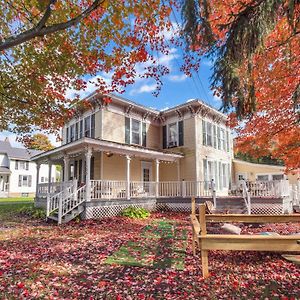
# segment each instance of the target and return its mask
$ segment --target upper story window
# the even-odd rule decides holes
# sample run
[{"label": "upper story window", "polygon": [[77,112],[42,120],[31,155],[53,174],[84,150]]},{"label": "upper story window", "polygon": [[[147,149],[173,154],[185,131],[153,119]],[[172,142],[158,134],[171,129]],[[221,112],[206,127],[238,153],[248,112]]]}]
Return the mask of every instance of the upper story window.
[{"label": "upper story window", "polygon": [[71,125],[66,128],[66,141],[67,143],[75,141],[83,137],[83,136],[88,137],[94,138],[95,136],[95,114],[91,114],[93,115],[88,116],[81,120]]},{"label": "upper story window", "polygon": [[15,169],[18,170],[29,170],[29,162],[27,161],[20,161],[16,160],[15,163]]},{"label": "upper story window", "polygon": [[141,126],[141,122],[137,120],[132,119],[131,122],[131,143],[136,144],[140,144],[140,136]]},{"label": "upper story window", "polygon": [[170,148],[179,146],[183,146],[184,141],[183,130],[183,121],[177,121],[179,122],[174,122],[163,126],[163,148]]},{"label": "upper story window", "polygon": [[18,184],[19,187],[31,187],[32,185],[32,175],[19,175],[19,179]]},{"label": "upper story window", "polygon": [[125,143],[128,144],[132,144],[141,145],[145,147],[146,147],[146,123],[144,123],[138,120],[131,118],[125,117]]},{"label": "upper story window", "polygon": [[204,120],[202,120],[202,129],[203,145],[208,146],[214,147],[216,149],[225,151],[229,152],[230,148],[230,135],[228,131],[223,128]]}]

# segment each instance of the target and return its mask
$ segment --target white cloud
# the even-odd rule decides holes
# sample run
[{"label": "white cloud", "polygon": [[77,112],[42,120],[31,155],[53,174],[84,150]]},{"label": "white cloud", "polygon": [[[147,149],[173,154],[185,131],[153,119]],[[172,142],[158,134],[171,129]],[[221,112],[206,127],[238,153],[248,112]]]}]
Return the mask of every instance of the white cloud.
[{"label": "white cloud", "polygon": [[158,86],[154,83],[155,84],[144,84],[139,87],[140,88],[132,89],[129,93],[130,95],[134,95],[142,93],[146,93],[155,91],[157,87]]},{"label": "white cloud", "polygon": [[180,82],[185,80],[189,77],[184,74],[180,74],[182,75],[172,75],[168,76],[168,78],[170,81],[179,82]]}]

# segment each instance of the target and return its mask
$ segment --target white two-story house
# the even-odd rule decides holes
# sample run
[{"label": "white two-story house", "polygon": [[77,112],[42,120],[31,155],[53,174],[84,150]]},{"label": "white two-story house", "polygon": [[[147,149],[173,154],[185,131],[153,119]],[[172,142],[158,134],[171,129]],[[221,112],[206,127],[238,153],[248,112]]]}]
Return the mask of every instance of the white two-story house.
[{"label": "white two-story house", "polygon": [[[55,149],[34,156],[33,160],[38,164],[47,163],[51,165],[60,163],[63,167],[63,180],[66,188],[76,181],[76,189],[80,190],[80,196],[88,206],[100,201],[116,199],[139,199],[200,196],[210,194],[210,181],[214,178],[215,188],[219,194],[226,195],[230,184],[231,172],[231,162],[233,157],[232,140],[229,129],[226,124],[227,116],[197,99],[163,111],[158,111],[117,96],[111,95],[111,101],[107,102],[102,95],[94,93],[85,99],[91,103],[92,108],[84,111],[77,111],[75,115],[62,129],[62,145]],[[61,192],[60,188],[53,185],[50,195]],[[46,192],[41,185],[40,195]],[[43,198],[37,196],[37,202]]]},{"label": "white two-story house", "polygon": [[[41,152],[42,151],[29,150],[21,148],[13,147],[11,145],[8,138],[3,141],[0,141],[0,198],[5,197],[33,197],[36,191],[37,171],[36,162],[31,161],[31,157]],[[48,165],[41,165],[39,175],[39,182],[48,182]],[[52,166],[53,174],[51,181],[55,182],[55,166]]]}]

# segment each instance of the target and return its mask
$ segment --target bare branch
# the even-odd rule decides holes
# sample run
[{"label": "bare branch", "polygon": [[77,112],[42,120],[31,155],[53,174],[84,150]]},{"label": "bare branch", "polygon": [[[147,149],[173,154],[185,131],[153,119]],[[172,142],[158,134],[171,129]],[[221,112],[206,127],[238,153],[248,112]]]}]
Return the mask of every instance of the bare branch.
[{"label": "bare branch", "polygon": [[18,36],[12,36],[8,38],[4,41],[0,43],[0,51],[2,51],[21,44],[26,42],[36,37],[41,37],[53,33],[64,30],[73,26],[77,25],[82,20],[87,17],[102,4],[107,0],[95,0],[91,6],[90,6],[78,16],[66,22],[56,24],[46,27],[45,24],[49,18],[51,14],[51,5],[57,1],[55,0],[50,0],[50,1],[42,18],[37,25],[33,28],[17,35]]}]

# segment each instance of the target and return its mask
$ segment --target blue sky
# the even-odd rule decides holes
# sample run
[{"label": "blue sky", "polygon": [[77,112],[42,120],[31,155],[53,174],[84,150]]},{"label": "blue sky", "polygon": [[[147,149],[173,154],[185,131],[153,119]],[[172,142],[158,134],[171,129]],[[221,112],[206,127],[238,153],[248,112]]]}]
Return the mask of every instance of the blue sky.
[{"label": "blue sky", "polygon": [[[161,55],[159,58],[159,63],[166,65],[170,69],[170,73],[162,78],[163,85],[159,95],[156,98],[152,93],[156,87],[156,82],[152,79],[144,79],[138,78],[134,84],[127,87],[125,92],[121,96],[141,104],[160,110],[172,107],[185,102],[190,99],[198,98],[212,106],[219,109],[221,105],[221,100],[215,97],[209,87],[209,79],[211,75],[211,63],[207,60],[202,60],[198,74],[194,73],[192,77],[187,77],[179,69],[182,64],[182,52],[179,48],[172,47],[169,55]],[[0,141],[9,136],[12,145],[22,147],[20,143],[16,142],[16,135],[6,132],[0,132]],[[91,83],[87,87],[85,91],[80,92],[81,97],[85,97],[95,90],[95,86]],[[109,82],[110,81],[109,74],[100,74],[89,80],[92,81],[99,75]],[[59,145],[54,136],[49,136],[52,143],[57,146]],[[75,91],[70,90],[67,96],[72,97]],[[140,72],[143,70],[143,65],[139,66]]]},{"label": "blue sky", "polygon": [[[154,79],[139,79],[132,85],[127,87],[125,92],[121,96],[141,104],[160,110],[172,107],[185,102],[190,99],[198,98],[219,110],[221,102],[212,92],[209,87],[209,78],[211,75],[211,63],[205,59],[202,63],[198,75],[194,73],[192,78],[184,75],[179,69],[179,65],[182,63],[180,54],[177,49],[173,48],[170,55],[167,57],[162,57],[162,60],[167,64],[170,69],[170,73],[162,78],[163,85],[160,93],[156,98],[152,93],[155,89],[156,85]],[[0,140],[2,140],[6,137],[8,137],[14,146],[23,147],[20,143],[16,142],[16,135],[6,132],[0,132]],[[82,98],[95,90],[94,84],[88,85],[87,90],[81,92]],[[49,136],[51,141],[56,145],[60,145],[56,141],[54,136]],[[72,95],[73,91],[69,91],[70,95]],[[108,80],[109,75],[105,75]]]}]

